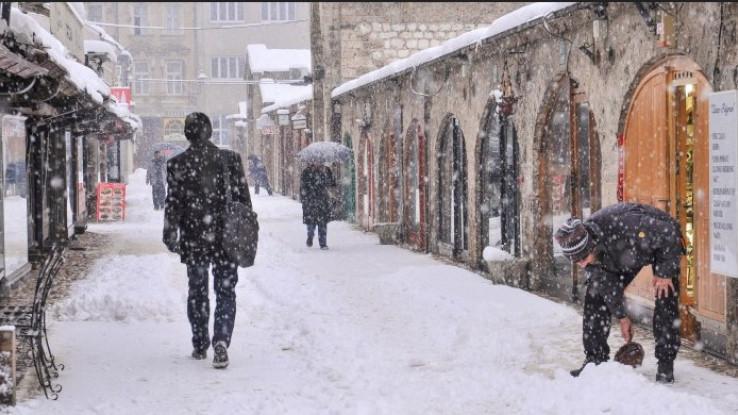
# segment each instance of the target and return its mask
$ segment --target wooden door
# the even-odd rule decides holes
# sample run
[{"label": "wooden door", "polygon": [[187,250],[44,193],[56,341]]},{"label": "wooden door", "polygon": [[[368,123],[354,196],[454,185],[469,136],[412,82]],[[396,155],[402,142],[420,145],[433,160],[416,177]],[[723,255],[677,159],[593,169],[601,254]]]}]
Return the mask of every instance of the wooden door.
[{"label": "wooden door", "polygon": [[417,250],[424,251],[426,247],[426,215],[425,211],[426,201],[426,190],[425,180],[427,173],[425,154],[425,137],[422,129],[417,121],[413,121],[407,133],[404,148],[404,161],[405,171],[403,175],[404,181],[404,216],[405,240]]},{"label": "wooden door", "polygon": [[[680,278],[681,291],[680,296],[682,324],[682,335],[693,336],[697,329],[696,323],[688,309],[694,307],[704,316],[720,321],[725,320],[725,295],[724,278],[709,273],[709,228],[708,135],[707,127],[708,115],[707,94],[711,89],[707,81],[694,64],[683,58],[676,58],[659,66],[646,76],[637,89],[632,100],[624,131],[623,200],[650,204],[666,211],[678,219],[688,246],[688,255],[683,257]],[[641,272],[628,290],[632,299],[652,305],[653,295],[651,286],[652,268],[648,267]]]}]

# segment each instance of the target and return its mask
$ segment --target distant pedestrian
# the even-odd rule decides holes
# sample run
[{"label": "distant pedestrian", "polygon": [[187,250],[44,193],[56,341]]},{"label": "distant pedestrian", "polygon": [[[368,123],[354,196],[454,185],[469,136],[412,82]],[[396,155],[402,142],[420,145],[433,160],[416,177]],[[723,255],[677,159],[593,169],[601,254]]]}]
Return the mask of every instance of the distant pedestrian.
[{"label": "distant pedestrian", "polygon": [[663,211],[648,205],[629,203],[619,203],[600,210],[584,221],[572,217],[556,231],[555,237],[567,257],[574,263],[585,269],[587,289],[584,302],[583,323],[583,340],[586,358],[581,368],[570,373],[576,377],[588,363],[598,364],[608,360],[610,351],[607,341],[613,314],[619,321],[621,332],[626,344],[630,343],[633,337],[631,321],[626,314],[624,291],[644,266],[652,265],[654,274],[652,284],[655,290],[655,308],[653,314],[653,330],[656,342],[655,355],[658,360],[657,381],[667,383],[674,382],[673,364],[680,346],[679,311],[679,280],[681,256],[686,252],[679,222]]},{"label": "distant pedestrian", "polygon": [[318,229],[319,244],[321,249],[328,249],[327,244],[327,224],[331,218],[331,203],[328,192],[328,187],[333,187],[337,185],[329,167],[320,164],[310,163],[303,171],[301,175],[300,188],[300,195],[302,204],[303,216],[303,222],[307,227],[307,238],[306,245],[310,248],[313,244],[314,233],[316,226]]},{"label": "distant pedestrian", "polygon": [[191,113],[185,119],[185,135],[190,144],[189,149],[167,161],[168,194],[166,204],[163,240],[169,250],[180,255],[181,262],[186,264],[189,283],[187,312],[192,331],[193,359],[205,359],[211,342],[208,329],[209,313],[208,284],[209,268],[212,264],[216,299],[212,344],[214,351],[213,367],[226,368],[229,362],[227,352],[235,322],[236,304],[235,287],[238,281],[237,266],[224,252],[222,239],[228,191],[233,200],[242,203],[251,208],[249,191],[240,156],[233,151],[221,150],[210,142],[212,127],[209,119],[204,113]]},{"label": "distant pedestrian", "polygon": [[154,158],[150,161],[146,176],[146,184],[152,186],[152,197],[155,210],[163,209],[166,195],[165,183],[166,165],[166,161],[159,151],[154,151]]},{"label": "distant pedestrian", "polygon": [[255,194],[259,194],[260,187],[264,186],[270,196],[273,194],[272,188],[271,188],[266,168],[264,164],[259,157],[254,155],[248,156],[249,164],[249,174],[254,184],[255,188]]}]

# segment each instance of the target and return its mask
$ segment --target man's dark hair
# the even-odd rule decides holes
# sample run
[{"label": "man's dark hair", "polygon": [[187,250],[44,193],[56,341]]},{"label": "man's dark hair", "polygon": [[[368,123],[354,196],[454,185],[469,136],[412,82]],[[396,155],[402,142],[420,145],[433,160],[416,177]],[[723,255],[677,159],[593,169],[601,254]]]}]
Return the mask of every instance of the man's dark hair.
[{"label": "man's dark hair", "polygon": [[190,143],[203,142],[209,140],[212,134],[212,126],[209,117],[203,113],[199,112],[194,112],[187,115],[185,122],[184,132],[187,139]]}]

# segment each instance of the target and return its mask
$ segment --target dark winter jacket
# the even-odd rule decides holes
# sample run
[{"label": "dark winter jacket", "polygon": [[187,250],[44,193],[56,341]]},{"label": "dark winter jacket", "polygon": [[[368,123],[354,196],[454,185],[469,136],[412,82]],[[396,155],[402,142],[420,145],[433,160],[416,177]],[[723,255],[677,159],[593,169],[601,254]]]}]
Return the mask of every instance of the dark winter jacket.
[{"label": "dark winter jacket", "polygon": [[684,245],[679,223],[667,213],[653,206],[631,203],[620,203],[599,210],[583,222],[596,242],[596,261],[586,267],[587,281],[605,300],[612,314],[619,318],[625,317],[624,298],[624,290],[644,266],[652,265],[655,276],[663,278],[678,278],[680,270],[680,258],[685,252]]},{"label": "dark winter jacket", "polygon": [[168,190],[165,209],[165,219],[163,235],[165,244],[173,239],[178,241],[179,254],[183,263],[190,264],[205,264],[223,259],[222,238],[226,199],[224,172],[228,172],[232,195],[232,200],[241,202],[251,208],[250,195],[240,156],[232,151],[219,149],[210,142],[193,144],[184,152],[170,159],[167,163],[167,176]]},{"label": "dark winter jacket", "polygon": [[249,174],[253,181],[263,185],[268,183],[268,177],[265,165],[263,163],[260,159],[254,157],[249,159]]},{"label": "dark winter jacket", "polygon": [[158,185],[165,185],[166,167],[166,161],[164,157],[152,159],[147,170],[146,179],[146,183],[153,186]]},{"label": "dark winter jacket", "polygon": [[303,214],[303,223],[308,224],[315,224],[326,223],[331,220],[331,203],[327,188],[332,187],[336,185],[333,175],[329,167],[310,165],[301,173],[300,192]]}]

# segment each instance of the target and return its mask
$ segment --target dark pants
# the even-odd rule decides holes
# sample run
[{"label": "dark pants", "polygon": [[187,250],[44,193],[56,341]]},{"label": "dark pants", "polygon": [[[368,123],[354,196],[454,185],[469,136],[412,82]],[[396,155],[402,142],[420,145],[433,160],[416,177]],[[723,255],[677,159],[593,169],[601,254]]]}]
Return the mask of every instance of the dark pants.
[{"label": "dark pants", "polygon": [[315,224],[316,223],[307,224],[307,232],[308,240],[312,241],[314,236],[314,232],[317,225],[318,231],[319,243],[321,247],[327,246],[327,223],[322,222]]},{"label": "dark pants", "polygon": [[[187,270],[189,281],[189,287],[187,309],[187,313],[192,330],[192,343],[194,348],[201,351],[207,350],[210,345],[209,330],[208,332],[209,312],[208,284],[209,278],[208,265],[187,265]],[[233,264],[228,263],[220,265],[213,265],[214,288],[216,296],[216,306],[214,318],[214,334],[212,340],[213,345],[222,340],[229,346],[234,326],[236,310],[236,300],[235,287],[238,280],[237,267]]]},{"label": "dark pants", "polygon": [[273,192],[268,180],[261,182],[257,180],[255,183],[255,194],[259,194],[260,186],[264,186],[270,196],[271,196]]},{"label": "dark pants", "polygon": [[162,209],[164,208],[166,193],[165,186],[162,182],[162,184],[152,184],[152,195],[154,207],[155,210]]},{"label": "dark pants", "polygon": [[[611,314],[602,296],[595,291],[590,283],[587,289],[584,304],[583,331],[583,340],[586,357],[596,361],[604,361],[609,360],[609,354],[610,350],[607,341],[609,335],[611,323]],[[656,299],[653,317],[653,331],[656,343],[655,356],[660,361],[674,361],[681,343],[679,325],[674,323],[679,319],[678,305],[679,291],[679,281],[676,277],[672,280],[676,293],[668,297]]]}]

